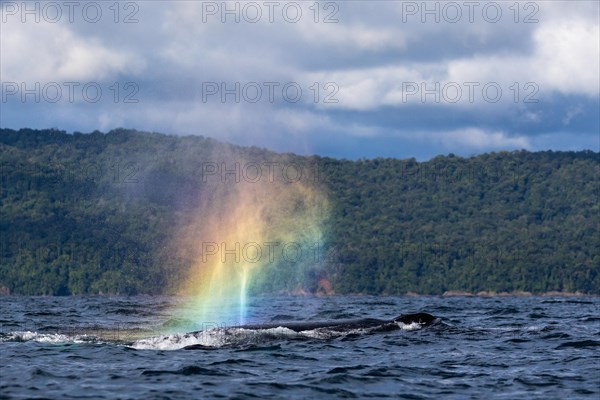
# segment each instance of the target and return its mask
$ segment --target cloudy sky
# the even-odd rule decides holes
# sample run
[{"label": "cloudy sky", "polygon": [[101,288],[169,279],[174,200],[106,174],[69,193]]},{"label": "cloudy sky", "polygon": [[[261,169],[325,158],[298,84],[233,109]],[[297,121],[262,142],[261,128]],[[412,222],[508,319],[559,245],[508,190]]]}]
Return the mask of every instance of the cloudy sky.
[{"label": "cloudy sky", "polygon": [[53,128],[85,132],[123,127],[181,135],[197,134],[243,145],[255,145],[281,151],[349,158],[392,157],[426,159],[441,154],[469,155],[502,150],[600,150],[600,62],[599,1],[476,2],[366,1],[153,1],[43,2],[2,1],[0,33],[1,127]]}]

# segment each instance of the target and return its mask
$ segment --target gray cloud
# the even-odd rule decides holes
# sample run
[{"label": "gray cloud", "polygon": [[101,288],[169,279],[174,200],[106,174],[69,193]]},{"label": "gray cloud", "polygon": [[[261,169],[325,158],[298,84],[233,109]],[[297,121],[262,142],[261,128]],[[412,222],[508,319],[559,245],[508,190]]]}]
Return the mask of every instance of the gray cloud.
[{"label": "gray cloud", "polygon": [[[120,126],[179,134],[200,134],[243,144],[254,144],[280,150],[355,158],[365,156],[429,157],[438,153],[467,153],[516,148],[545,149],[594,148],[599,128],[599,30],[597,2],[550,1],[478,3],[472,12],[461,2],[427,2],[430,11],[438,5],[438,17],[421,9],[422,2],[392,1],[320,2],[318,17],[312,2],[280,2],[271,22],[264,2],[229,2],[230,10],[237,6],[241,13],[238,24],[229,13],[225,24],[221,22],[221,2],[160,1],[122,2],[117,16],[107,3],[99,3],[103,16],[95,23],[89,22],[91,16],[75,12],[70,23],[64,8],[61,20],[53,24],[42,14],[39,23],[19,13],[22,2],[3,2],[1,31],[2,127],[56,127],[73,131],[106,130]],[[102,97],[91,103],[81,91],[90,82],[101,88]],[[301,88],[302,96],[294,103],[282,91],[287,82]],[[488,86],[492,95],[497,85],[503,92],[498,101],[485,97],[479,89]],[[299,3],[303,16],[293,23],[294,14],[281,14],[285,5],[293,12]],[[21,88],[33,89],[39,83],[39,103],[33,93],[22,97]],[[56,102],[50,101],[55,89],[53,82],[62,88],[62,97]],[[232,92],[221,98],[221,88],[233,89],[239,83],[238,100]],[[473,101],[468,97],[469,83],[478,84]],[[65,82],[78,84],[71,100]],[[245,21],[256,17],[255,8],[263,13],[257,23]],[[426,95],[421,91],[434,89],[439,82],[440,89]],[[86,8],[90,2],[81,2],[77,10]],[[257,87],[263,92],[255,103]],[[456,86],[463,92],[456,100]],[[496,3],[503,15],[495,15]],[[327,16],[338,22],[325,23]],[[138,22],[123,23],[127,17]]]}]

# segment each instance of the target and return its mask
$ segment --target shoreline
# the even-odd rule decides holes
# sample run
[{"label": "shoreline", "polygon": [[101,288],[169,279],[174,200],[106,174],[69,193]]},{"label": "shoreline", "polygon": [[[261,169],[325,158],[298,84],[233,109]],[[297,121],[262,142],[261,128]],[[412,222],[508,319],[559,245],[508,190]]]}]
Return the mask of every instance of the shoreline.
[{"label": "shoreline", "polygon": [[[508,292],[482,291],[476,293],[464,291],[447,291],[442,294],[424,294],[413,292],[409,292],[402,294],[391,294],[387,293],[377,294],[353,293],[339,294],[341,293],[310,293],[304,292],[280,293],[275,293],[258,295],[255,297],[270,296],[307,297],[326,297],[349,296],[382,297],[491,297],[589,297],[600,297],[600,294],[577,292],[566,292],[552,291],[539,293],[535,292],[520,291]],[[7,293],[0,290],[0,298],[5,297],[108,297],[190,297],[195,297],[191,296],[172,294],[144,294],[142,293],[133,295],[109,293],[86,294],[84,295],[79,294],[62,296],[50,295],[28,295],[12,293]]]},{"label": "shoreline", "polygon": [[575,292],[565,292],[553,291],[537,293],[525,291],[504,292],[486,291],[481,291],[476,293],[459,291],[447,291],[440,296],[445,297],[596,297],[600,296],[599,294],[590,294],[577,291]]}]

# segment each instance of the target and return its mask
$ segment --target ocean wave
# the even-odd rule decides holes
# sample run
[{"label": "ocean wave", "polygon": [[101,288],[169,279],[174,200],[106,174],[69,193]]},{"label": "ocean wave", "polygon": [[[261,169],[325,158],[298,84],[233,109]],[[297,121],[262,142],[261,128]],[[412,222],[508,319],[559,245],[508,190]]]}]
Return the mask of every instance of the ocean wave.
[{"label": "ocean wave", "polygon": [[27,342],[31,341],[35,342],[56,344],[67,343],[103,343],[104,341],[97,337],[92,335],[69,335],[57,333],[41,333],[33,331],[14,331],[16,332],[0,333],[0,342]]}]

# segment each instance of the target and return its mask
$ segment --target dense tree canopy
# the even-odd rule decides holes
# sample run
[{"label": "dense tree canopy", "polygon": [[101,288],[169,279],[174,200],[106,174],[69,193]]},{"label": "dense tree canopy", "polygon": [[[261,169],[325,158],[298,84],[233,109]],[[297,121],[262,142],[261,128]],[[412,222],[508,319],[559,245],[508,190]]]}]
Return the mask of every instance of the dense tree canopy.
[{"label": "dense tree canopy", "polygon": [[429,161],[378,159],[353,161],[272,153],[268,150],[227,145],[201,136],[180,137],[121,129],[107,133],[71,134],[56,130],[1,129],[0,138],[1,198],[0,221],[0,286],[19,294],[170,293],[189,262],[172,248],[170,239],[208,187],[205,177],[220,165],[213,155],[222,153],[259,163],[287,163],[305,171],[306,184],[327,193],[332,208],[324,218],[323,269],[305,289],[315,290],[317,281],[327,279],[337,293],[403,294],[409,292],[439,294],[449,291],[555,291],[600,293],[599,154],[594,152],[498,152],[471,157],[439,156]]}]

